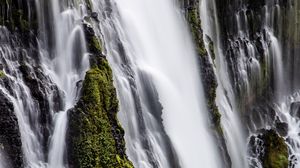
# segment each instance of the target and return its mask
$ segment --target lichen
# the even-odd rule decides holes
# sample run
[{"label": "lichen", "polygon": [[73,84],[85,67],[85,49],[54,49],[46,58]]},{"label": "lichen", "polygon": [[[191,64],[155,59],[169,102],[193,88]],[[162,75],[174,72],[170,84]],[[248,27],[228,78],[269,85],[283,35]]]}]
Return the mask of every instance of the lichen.
[{"label": "lichen", "polygon": [[265,153],[264,154],[261,158],[263,163],[264,168],[287,168],[289,163],[288,160],[288,148],[283,138],[278,135],[274,130],[269,130],[264,134],[262,135],[262,139],[264,142]]},{"label": "lichen", "polygon": [[117,120],[118,102],[115,89],[113,85],[112,76],[112,72],[107,62],[104,58],[99,58],[99,64],[88,71],[85,78],[82,89],[82,96],[78,104],[73,111],[70,112],[70,142],[72,151],[71,154],[74,160],[75,167],[90,168],[133,168],[132,164],[125,155],[125,150],[124,131]]}]

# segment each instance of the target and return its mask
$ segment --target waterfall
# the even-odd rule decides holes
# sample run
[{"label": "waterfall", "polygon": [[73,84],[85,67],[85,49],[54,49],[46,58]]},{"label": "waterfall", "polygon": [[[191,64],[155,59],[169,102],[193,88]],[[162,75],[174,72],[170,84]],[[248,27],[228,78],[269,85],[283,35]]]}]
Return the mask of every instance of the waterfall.
[{"label": "waterfall", "polygon": [[[254,152],[246,148],[246,142],[252,143],[251,140],[261,134],[261,130],[266,129],[275,129],[281,136],[285,138],[291,154],[291,161],[290,166],[292,165],[297,167],[298,151],[297,147],[299,138],[295,136],[298,125],[298,119],[296,115],[298,107],[298,91],[294,92],[290,96],[292,90],[290,82],[294,82],[289,73],[294,71],[289,62],[295,59],[291,53],[295,52],[291,46],[295,42],[292,40],[286,41],[288,34],[292,34],[294,29],[286,29],[293,26],[294,16],[293,11],[297,9],[297,5],[290,2],[283,3],[278,1],[272,1],[253,3],[249,3],[234,1],[228,6],[219,2],[203,0],[200,7],[202,26],[207,50],[209,50],[210,39],[213,41],[216,60],[210,60],[215,67],[215,72],[218,82],[217,96],[216,101],[222,116],[222,124],[228,149],[232,162],[232,167],[263,167],[264,163],[260,160],[259,156],[261,145],[265,142],[255,140],[256,151]],[[242,126],[241,121],[247,123]],[[248,133],[250,138],[246,139]],[[281,24],[286,24],[286,28]]]},{"label": "waterfall", "polygon": [[[220,36],[216,11],[215,2],[214,0],[202,0],[200,6],[200,13],[202,22],[202,26],[204,34],[204,40],[208,35],[214,43],[214,50],[216,55],[216,59],[215,63],[211,60],[212,64],[215,65],[215,73],[217,78],[218,84],[216,100],[217,105],[221,113],[222,117],[221,122],[225,137],[228,149],[232,162],[232,167],[236,168],[241,167],[246,167],[248,166],[246,158],[247,154],[246,147],[246,140],[238,114],[239,112],[236,106],[237,106],[236,99],[230,82],[229,81],[229,76],[226,61],[224,57],[223,50],[220,40]],[[206,41],[206,48],[209,52],[209,45]]]},{"label": "waterfall", "polygon": [[[171,1],[139,1],[131,0],[126,2],[116,1],[116,7],[112,4],[100,4],[94,0],[95,11],[101,11],[100,6],[108,6],[112,11],[107,12],[100,20],[101,25],[108,56],[114,72],[121,105],[120,119],[125,127],[128,153],[130,158],[134,163],[136,167],[178,167],[177,160],[174,160],[175,155],[179,160],[179,164],[183,167],[219,167],[216,151],[212,138],[206,125],[207,111],[205,107],[202,89],[196,63],[196,57],[187,28],[179,11],[175,3]],[[145,148],[150,151],[152,156],[144,152]],[[174,152],[166,150],[174,148]],[[115,43],[112,43],[113,39],[117,39]],[[154,100],[158,98],[159,103]],[[168,135],[170,141],[166,140]],[[154,13],[152,9],[157,9]],[[162,113],[162,119],[159,118]],[[105,18],[110,17],[110,20]]]},{"label": "waterfall", "polygon": [[[70,8],[70,6],[64,6],[59,0],[51,1],[52,9],[51,13],[54,19],[54,38],[55,40],[54,55],[48,59],[43,55],[42,57],[44,68],[47,73],[57,85],[64,93],[64,108],[60,112],[53,114],[54,126],[53,134],[51,138],[48,161],[48,167],[59,168],[65,167],[64,163],[65,141],[65,137],[68,119],[67,118],[67,110],[73,107],[76,102],[77,94],[77,82],[81,81],[89,67],[89,62],[86,47],[84,33],[80,25],[76,24],[82,17],[80,13],[76,8]],[[63,9],[61,12],[61,5],[63,5]]]},{"label": "waterfall", "polygon": [[[42,144],[41,130],[40,126],[37,121],[41,112],[36,108],[37,104],[33,99],[30,93],[30,89],[24,83],[22,74],[19,69],[20,63],[19,65],[18,61],[23,56],[15,50],[7,43],[9,39],[9,33],[7,29],[1,26],[1,38],[5,44],[1,45],[0,52],[1,56],[0,58],[5,67],[4,72],[8,79],[9,85],[4,85],[4,82],[1,83],[0,92],[8,97],[9,101],[11,101],[13,105],[15,114],[17,118],[21,135],[22,145],[25,158],[28,163],[29,167],[44,167],[43,161],[44,157],[42,150]],[[23,54],[24,58],[27,63],[21,66],[27,67],[29,72],[32,71],[33,67],[30,67],[30,63],[34,66],[33,59],[32,61],[24,50]],[[51,84],[49,81],[49,85]],[[35,76],[31,77],[34,78]]]},{"label": "waterfall", "polygon": [[45,65],[51,65],[46,68],[53,80],[64,93],[65,95],[64,102],[65,100],[65,106],[63,110],[58,113],[53,115],[55,124],[50,146],[49,159],[48,157],[49,167],[55,168],[64,167],[64,162],[65,140],[66,128],[68,119],[67,118],[67,113],[66,111],[73,107],[76,102],[76,94],[78,89],[76,85],[79,81],[83,79],[85,74],[89,67],[89,62],[87,54],[84,34],[81,26],[76,23],[76,21],[81,19],[82,17],[77,9],[66,6],[64,10],[60,12],[60,5],[61,5],[59,0],[53,0],[52,5],[54,22],[55,42],[55,49],[54,53],[55,55],[53,60],[45,60]]},{"label": "waterfall", "polygon": [[[89,60],[87,55],[85,37],[81,25],[77,23],[82,17],[79,10],[70,7],[59,1],[50,1],[48,2],[40,1],[36,3],[39,12],[39,25],[45,25],[47,21],[46,16],[52,16],[53,20],[54,34],[54,38],[55,46],[47,46],[42,35],[39,40],[39,47],[40,66],[37,66],[36,60],[32,59],[26,51],[19,51],[12,48],[17,46],[17,40],[12,47],[9,43],[4,43],[0,48],[1,60],[5,67],[4,72],[9,81],[9,85],[2,85],[0,88],[1,93],[5,94],[13,104],[15,114],[18,120],[26,163],[27,167],[34,168],[48,167],[59,168],[65,167],[64,157],[65,155],[65,138],[67,122],[67,111],[74,106],[77,100],[78,88],[77,83],[81,81],[89,67]],[[43,104],[38,104],[34,96],[34,89],[42,94],[45,112],[38,108]],[[8,42],[10,34],[1,26],[1,37]],[[28,88],[26,81],[30,82],[37,80],[36,88]],[[46,117],[43,125],[40,124],[41,117]],[[47,36],[47,30],[40,27],[41,31]],[[52,11],[47,12],[44,7],[48,7],[51,6]],[[40,86],[38,81],[42,81],[45,86]],[[50,140],[49,150],[45,148]],[[50,113],[50,118],[48,118],[46,113]],[[23,68],[19,71],[19,65]],[[50,135],[48,140],[47,131]],[[53,47],[53,51],[48,50]],[[45,154],[48,150],[49,154]],[[31,75],[30,77],[25,75]]]},{"label": "waterfall", "polygon": [[217,168],[221,167],[244,168],[278,167],[300,168],[300,99],[299,56],[300,48],[299,15],[300,3],[296,0],[256,0],[252,1],[238,0],[223,1],[213,0],[41,0],[1,0],[0,5],[0,168],[18,167],[37,168],[100,167],[106,164],[110,167],[147,168]]}]

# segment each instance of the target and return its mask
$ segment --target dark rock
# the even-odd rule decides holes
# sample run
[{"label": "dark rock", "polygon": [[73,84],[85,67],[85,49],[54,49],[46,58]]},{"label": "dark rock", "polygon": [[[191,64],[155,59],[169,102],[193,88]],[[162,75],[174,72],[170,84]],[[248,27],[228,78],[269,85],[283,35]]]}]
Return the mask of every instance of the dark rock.
[{"label": "dark rock", "polygon": [[276,127],[276,131],[282,136],[287,136],[288,132],[288,124],[284,122],[276,122],[275,127]]},{"label": "dark rock", "polygon": [[264,132],[257,137],[263,141],[264,152],[261,153],[259,157],[262,163],[264,168],[287,168],[289,163],[288,160],[288,155],[289,157],[288,151],[288,147],[283,138],[278,135],[275,130],[264,130]]},{"label": "dark rock", "polygon": [[95,35],[94,29],[92,28],[90,24],[84,23],[83,26],[85,34],[87,37],[90,37]]},{"label": "dark rock", "polygon": [[99,21],[98,17],[98,13],[97,12],[93,12],[92,11],[91,16],[94,20]]},{"label": "dark rock", "polygon": [[12,102],[7,99],[4,93],[0,92],[0,123],[0,143],[6,155],[4,156],[6,156],[5,160],[7,160],[12,166],[13,167],[20,168],[24,167],[24,161],[22,149],[22,144],[20,132],[17,118],[15,115],[14,108]]},{"label": "dark rock", "polygon": [[290,109],[290,115],[299,119],[300,119],[300,102],[293,102],[292,104],[291,102]]}]

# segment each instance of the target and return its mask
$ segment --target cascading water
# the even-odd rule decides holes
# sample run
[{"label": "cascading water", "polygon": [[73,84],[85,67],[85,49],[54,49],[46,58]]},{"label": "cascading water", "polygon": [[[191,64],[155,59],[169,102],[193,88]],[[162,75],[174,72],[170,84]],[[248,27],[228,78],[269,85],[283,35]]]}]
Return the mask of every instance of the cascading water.
[{"label": "cascading water", "polygon": [[[42,146],[41,142],[42,138],[40,126],[38,124],[39,117],[40,113],[39,109],[35,108],[37,106],[36,102],[32,99],[31,93],[28,87],[23,82],[23,77],[20,72],[18,68],[20,66],[17,61],[22,57],[29,62],[21,66],[28,66],[28,71],[32,71],[33,67],[29,67],[28,63],[34,64],[32,60],[28,56],[26,52],[22,53],[25,55],[20,54],[9,45],[1,45],[1,62],[4,63],[5,68],[4,71],[7,77],[9,82],[9,86],[2,84],[0,89],[2,94],[5,94],[13,104],[14,109],[16,117],[17,117],[22,139],[23,147],[23,151],[25,155],[25,159],[28,161],[28,166],[33,167],[42,167],[43,163],[42,162],[44,158],[42,150]],[[9,42],[8,41],[9,34],[6,28],[1,27],[1,35],[5,42]]]},{"label": "cascading water", "polygon": [[[238,114],[238,110],[236,106],[235,96],[233,92],[233,89],[229,81],[229,76],[226,63],[223,52],[222,46],[221,46],[217,15],[216,13],[215,0],[202,0],[200,6],[200,11],[202,23],[202,27],[204,32],[204,40],[208,35],[214,43],[215,52],[216,56],[217,54],[215,64],[211,59],[211,63],[215,66],[215,70],[218,83],[216,102],[218,106],[222,116],[222,121],[221,121],[225,136],[226,142],[231,159],[232,163],[232,167],[247,167],[246,154],[246,141],[245,137]],[[209,51],[209,42],[206,42],[207,51]],[[210,57],[214,53],[209,53]]]},{"label": "cascading water", "polygon": [[[113,3],[106,4],[93,1],[94,6],[96,6],[94,10],[99,12],[107,6],[111,9],[100,21],[108,55],[116,76],[116,84],[119,91],[119,95],[121,103],[121,112],[120,117],[124,124],[127,134],[127,145],[129,156],[137,167],[179,167],[179,164],[184,167],[220,167],[218,160],[215,147],[212,143],[212,138],[205,125],[206,112],[200,80],[197,71],[196,58],[189,35],[175,3],[171,1],[145,1],[141,2],[132,0],[127,2],[116,2],[116,8]],[[163,126],[161,126],[160,112],[162,114],[163,122]],[[170,137],[171,141],[170,143],[164,132]],[[180,161],[174,160],[176,155]],[[113,43],[110,41],[114,39],[118,39]],[[144,150],[149,150],[151,154],[148,153]],[[119,13],[121,19],[117,18]],[[104,18],[111,17],[110,20]],[[128,99],[128,94],[132,96]],[[158,97],[160,102],[156,102]],[[156,12],[151,11],[155,8]],[[103,8],[97,8],[102,5]],[[170,151],[173,147],[174,151]]]},{"label": "cascading water", "polygon": [[[294,60],[294,56],[287,54],[285,58],[283,53],[294,53],[292,46],[295,40],[285,41],[288,36],[293,33],[296,29],[283,29],[282,24],[285,23],[288,28],[288,23],[293,24],[293,19],[296,15],[292,12],[298,7],[297,2],[281,2],[277,1],[257,2],[232,2],[230,7],[226,3],[203,0],[200,10],[202,17],[202,22],[205,35],[210,37],[214,44],[214,50],[217,56],[215,61],[212,60],[216,68],[215,72],[218,79],[217,103],[222,114],[222,125],[225,133],[225,137],[232,162],[232,167],[246,167],[249,163],[251,167],[262,167],[266,164],[260,160],[262,156],[256,153],[265,152],[258,147],[267,142],[264,142],[258,138],[255,143],[256,148],[254,153],[252,148],[249,149],[250,156],[247,163],[242,157],[246,156],[245,141],[243,128],[239,122],[245,120],[243,116],[250,117],[247,119],[250,136],[250,147],[254,136],[260,137],[261,129],[275,129],[282,137],[287,137],[286,142],[288,143],[291,157],[291,161],[290,166],[298,166],[294,162],[299,158],[292,155],[297,150],[296,145],[298,141],[294,129],[287,132],[288,128],[296,128],[298,118],[290,114],[297,103],[295,95],[290,98],[286,98],[295,85],[291,89],[289,81],[295,82],[293,77],[289,77],[288,72],[293,72],[288,61]],[[206,48],[209,50],[209,40],[207,40]],[[271,86],[265,83],[271,80]],[[233,129],[231,125],[239,125]],[[275,97],[269,98],[269,94]],[[294,114],[298,113],[294,109]],[[245,155],[240,155],[241,151]],[[234,25],[230,27],[226,25]],[[261,99],[260,96],[266,99]]]},{"label": "cascading water", "polygon": [[67,127],[67,113],[66,111],[73,107],[76,102],[77,94],[78,89],[76,83],[83,79],[85,74],[89,67],[89,60],[87,54],[84,33],[81,27],[82,26],[75,23],[82,18],[76,8],[71,8],[68,6],[64,6],[62,12],[60,8],[61,4],[60,1],[53,0],[51,4],[52,5],[54,22],[55,44],[54,59],[44,61],[45,68],[53,80],[64,93],[64,106],[63,110],[56,114],[53,114],[54,118],[54,124],[55,124],[50,146],[49,156],[48,160],[49,166],[55,168],[64,167],[65,138]]},{"label": "cascading water", "polygon": [[[65,167],[64,159],[65,151],[65,139],[67,120],[67,110],[73,107],[76,102],[78,88],[77,83],[83,79],[85,74],[89,67],[89,61],[87,55],[84,33],[81,27],[77,22],[82,18],[79,11],[59,1],[55,1],[47,2],[41,1],[36,3],[39,12],[44,12],[46,13],[39,13],[39,25],[45,25],[46,20],[45,16],[52,16],[55,20],[53,21],[55,46],[49,46],[45,47],[46,43],[42,37],[40,40],[40,58],[40,66],[37,66],[37,62],[31,58],[25,51],[19,51],[12,48],[17,46],[17,42],[11,46],[8,43],[1,46],[1,62],[4,63],[4,72],[9,82],[9,88],[4,83],[0,88],[1,92],[7,96],[13,104],[14,110],[18,121],[22,139],[23,149],[27,166],[31,168],[50,167],[56,168]],[[38,91],[42,92],[45,105],[42,109],[49,109],[45,111],[38,108],[43,104],[37,104],[34,89]],[[45,86],[34,86],[38,88],[28,88],[25,82],[35,82],[41,80]],[[1,39],[8,41],[9,33],[5,28],[1,27]],[[51,6],[52,11],[46,12],[45,7]],[[46,29],[40,27],[42,32],[47,34]],[[45,123],[50,125],[41,125],[41,120]],[[51,119],[47,118],[46,113],[49,113]],[[45,147],[48,143],[50,139],[49,148]],[[20,66],[19,62],[22,58],[23,62]],[[53,51],[46,50],[53,47]],[[59,90],[63,91],[62,95]],[[45,72],[45,76],[41,75]],[[49,154],[45,154],[48,150]],[[25,75],[31,75],[30,77]]]},{"label": "cascading water", "polygon": [[[107,0],[50,0],[19,0],[18,3],[7,1],[0,1],[0,24],[0,28],[0,168],[15,167],[42,168],[59,168],[76,167],[78,163],[87,166],[94,167],[104,164],[132,167],[126,153],[136,168],[160,167],[165,168],[231,167],[236,168],[259,168],[274,163],[291,167],[300,168],[300,141],[299,137],[300,111],[299,45],[300,47],[299,16],[300,3],[296,0],[283,1],[279,0],[233,0],[229,1],[199,0],[178,1],[172,0],[129,0],[125,1]],[[67,128],[69,123],[77,124],[71,114],[78,113],[78,136],[88,142],[78,142],[81,150],[66,148],[73,145]],[[120,107],[118,117],[125,129],[126,155],[123,138],[124,132],[115,118],[118,103],[111,80],[110,68],[106,63],[107,58],[112,69]],[[85,92],[90,92],[99,91],[95,97],[95,114],[91,114],[90,104],[86,106]],[[84,76],[90,67],[89,76],[95,78],[95,88],[80,88],[85,85]],[[202,43],[202,30],[195,23],[199,10],[205,49],[198,45]],[[191,34],[177,3],[183,3],[185,13],[190,27]],[[98,162],[100,158],[88,158],[99,151],[105,154],[100,156],[104,161],[100,163],[86,163]],[[221,122],[207,121],[216,117],[214,112],[221,114]],[[202,76],[212,78],[211,71],[215,72],[216,79],[205,80]],[[94,134],[83,128],[87,125],[96,130]],[[69,156],[83,156],[73,163]],[[107,152],[95,147],[93,143],[107,148]],[[276,142],[275,154],[269,137]],[[200,82],[216,80],[212,85]],[[274,161],[268,155],[280,158]],[[199,7],[187,6],[200,3]],[[112,94],[99,93],[109,90]],[[203,92],[203,86],[210,91]],[[100,122],[101,126],[92,124]]]}]

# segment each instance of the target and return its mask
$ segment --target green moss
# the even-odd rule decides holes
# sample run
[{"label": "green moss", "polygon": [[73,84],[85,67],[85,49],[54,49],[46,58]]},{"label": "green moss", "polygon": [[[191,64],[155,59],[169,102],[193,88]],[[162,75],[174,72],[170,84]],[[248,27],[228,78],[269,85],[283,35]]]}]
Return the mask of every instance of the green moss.
[{"label": "green moss", "polygon": [[203,33],[202,33],[200,17],[197,6],[195,4],[195,7],[193,7],[186,12],[187,18],[188,23],[189,21],[190,28],[192,35],[193,38],[196,45],[196,47],[197,51],[200,56],[206,56],[207,54],[207,50],[206,52],[205,45],[203,39]]},{"label": "green moss", "polygon": [[73,132],[70,136],[71,143],[74,149],[73,154],[73,160],[74,158],[76,167],[89,168],[133,168],[132,163],[127,158],[124,152],[125,151],[124,132],[117,120],[118,102],[115,89],[113,85],[112,76],[112,72],[106,60],[101,58],[98,65],[94,67],[86,73],[86,76],[83,84],[82,97],[77,106],[75,112],[72,113],[70,119],[70,126]]},{"label": "green moss", "polygon": [[263,157],[262,158],[264,168],[288,168],[288,148],[283,138],[278,135],[274,130],[269,130],[262,136],[263,142],[264,140],[265,153]]},{"label": "green moss", "polygon": [[[189,24],[190,29],[196,49],[198,55],[200,59],[200,61],[203,65],[200,66],[204,69],[202,69],[202,77],[205,81],[204,82],[205,92],[207,99],[207,106],[210,112],[211,119],[212,125],[213,123],[214,128],[219,135],[223,136],[223,132],[221,124],[221,114],[220,114],[215,102],[216,94],[217,82],[216,82],[212,66],[209,62],[207,57],[208,55],[203,38],[203,33],[201,25],[200,14],[198,9],[199,5],[199,1],[192,1],[186,9],[186,18]],[[215,55],[213,42],[210,39],[209,47],[210,53],[213,60],[215,59]],[[212,71],[211,72],[210,74],[207,74],[207,69],[205,68],[207,68]]]},{"label": "green moss", "polygon": [[211,55],[212,60],[215,60],[215,56],[214,47],[213,41],[210,41],[209,44],[209,51]]},{"label": "green moss", "polygon": [[89,44],[91,49],[99,51],[102,51],[101,43],[100,42],[96,36],[93,36],[91,39],[90,43]]},{"label": "green moss", "polygon": [[6,76],[4,72],[0,70],[0,78],[4,78]]}]

